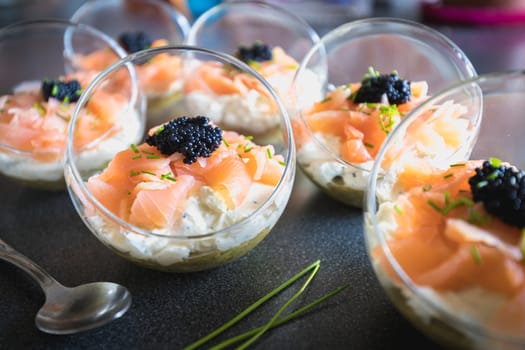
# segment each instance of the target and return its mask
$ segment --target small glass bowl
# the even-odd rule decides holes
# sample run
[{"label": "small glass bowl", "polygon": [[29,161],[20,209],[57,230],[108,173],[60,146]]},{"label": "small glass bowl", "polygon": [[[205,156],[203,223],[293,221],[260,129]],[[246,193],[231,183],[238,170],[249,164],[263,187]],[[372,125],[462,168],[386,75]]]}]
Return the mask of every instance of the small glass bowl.
[{"label": "small glass bowl", "polygon": [[173,45],[183,43],[189,31],[190,25],[186,17],[180,13],[172,6],[166,2],[159,0],[89,0],[77,9],[71,17],[71,21],[90,25],[102,31],[115,39],[125,32],[133,32],[142,31],[149,35],[153,40],[162,39]]},{"label": "small glass bowl", "polygon": [[[285,9],[275,5],[260,1],[231,1],[214,6],[197,18],[191,27],[186,43],[192,45],[203,47],[233,55],[242,59],[239,54],[240,47],[250,48],[257,43],[264,43],[272,52],[271,60],[261,60],[244,58],[245,62],[265,78],[276,91],[286,105],[290,100],[292,82],[300,62],[305,55],[320,39],[317,33],[306,21]],[[278,124],[277,116],[274,120],[273,126]]]},{"label": "small glass bowl", "polygon": [[[81,6],[71,17],[71,21],[88,24],[106,33],[121,44],[120,36],[126,33],[132,34],[143,33],[152,41],[152,47],[181,44],[186,40],[190,27],[188,19],[168,3],[160,0],[89,0]],[[179,62],[173,57],[172,62],[165,59],[151,62],[135,62],[138,76],[148,103],[146,126],[150,127],[159,124],[158,116],[162,114],[178,101],[181,96],[182,78],[177,67]],[[91,60],[97,64],[101,63],[106,66],[117,61],[118,57],[109,55],[105,52],[100,52],[98,60]],[[168,71],[169,66],[174,68]]]},{"label": "small glass bowl", "polygon": [[[444,346],[455,348],[490,349],[522,349],[525,345],[525,310],[523,306],[523,274],[523,230],[506,225],[500,230],[508,235],[504,238],[485,230],[502,224],[500,219],[487,213],[483,205],[464,198],[472,198],[472,186],[482,187],[482,180],[478,185],[466,184],[475,173],[473,169],[488,161],[496,166],[500,159],[524,170],[525,162],[523,155],[525,126],[521,112],[525,106],[525,70],[482,75],[454,85],[440,92],[412,111],[390,135],[377,157],[370,175],[364,215],[364,228],[369,258],[379,281],[395,306],[417,328]],[[470,132],[455,140],[454,131],[450,126],[451,101],[464,108],[455,112],[471,125]],[[438,139],[448,141],[440,145],[436,143],[430,153],[431,139],[427,138],[429,125],[440,126],[433,129]],[[504,288],[506,278],[515,278],[509,289]],[[417,247],[409,260],[403,252],[409,252],[417,243]],[[416,203],[415,198],[422,198],[407,211],[403,203]],[[495,271],[502,261],[508,269]],[[414,224],[423,219],[424,228]]]},{"label": "small glass bowl", "polygon": [[[239,258],[257,245],[271,230],[283,212],[291,192],[295,174],[295,149],[288,117],[282,103],[267,82],[248,66],[228,55],[201,48],[189,46],[166,46],[146,50],[130,55],[100,74],[87,89],[79,102],[80,106],[86,103],[91,95],[104,87],[106,81],[127,65],[133,65],[138,61],[149,60],[162,55],[178,56],[183,62],[185,76],[195,76],[194,70],[203,64],[220,65],[230,70],[235,69],[256,80],[265,91],[278,110],[280,118],[280,136],[271,143],[275,153],[268,153],[268,159],[279,159],[278,154],[283,156],[283,162],[279,163],[283,173],[271,187],[256,185],[249,186],[250,199],[233,206],[236,210],[227,210],[221,197],[223,180],[212,186],[204,174],[202,179],[207,186],[199,187],[193,195],[183,196],[184,202],[167,213],[177,225],[138,225],[145,216],[134,215],[130,206],[116,212],[101,203],[105,198],[94,195],[86,181],[94,175],[101,174],[99,170],[87,171],[80,169],[79,151],[75,145],[74,139],[77,127],[77,115],[73,116],[67,147],[65,166],[65,174],[69,192],[75,207],[89,229],[102,243],[121,256],[135,263],[154,269],[172,272],[187,272],[209,269]],[[170,175],[147,172],[123,170],[114,174],[127,181],[135,181],[135,175],[147,174],[149,181],[160,181],[165,186],[181,183],[184,175],[171,161]],[[246,136],[244,146],[235,147],[225,141],[219,146],[230,151],[234,160],[244,159],[253,147],[249,145],[252,139]],[[127,145],[113,152],[134,150],[133,159],[159,159],[157,155],[139,151],[146,144],[135,146]],[[183,116],[194,117],[201,115],[202,109],[196,113],[189,108],[183,115],[176,109],[166,112],[164,123]],[[139,185],[130,185],[129,195],[143,185],[145,180],[140,178]],[[164,207],[160,204],[149,212],[154,216]],[[208,158],[199,158],[197,166],[206,163]],[[259,143],[258,138],[253,138],[253,142]],[[237,218],[229,217],[236,212]],[[137,197],[130,199],[134,204]],[[157,131],[150,130],[150,136]],[[220,174],[228,174],[220,169]],[[175,152],[171,157],[179,155]],[[260,192],[256,189],[265,189]]]},{"label": "small glass bowl", "polygon": [[[310,116],[313,107],[326,111],[352,114],[356,108],[371,116],[379,111],[386,103],[362,104],[353,104],[350,109],[337,107],[349,100],[366,74],[373,70],[382,74],[398,73],[399,78],[411,81],[412,99],[392,115],[399,119],[415,104],[452,83],[476,76],[473,66],[465,55],[454,43],[438,32],[426,26],[407,20],[388,18],[373,18],[349,22],[327,33],[321,40],[304,58],[294,80],[293,112],[290,112],[297,144],[298,165],[310,179],[334,199],[351,206],[362,207],[363,195],[374,155],[381,148],[381,141],[364,142],[364,150],[361,157],[344,157],[341,150],[344,137],[336,134],[345,130],[342,126],[323,131],[322,126],[327,124],[326,120],[319,118],[319,127],[313,128]],[[348,97],[341,100],[327,98],[327,94],[336,91],[339,87]],[[321,91],[313,91],[311,82],[312,72],[319,80],[317,86],[321,86]],[[383,139],[391,130],[384,129]],[[367,130],[363,128],[359,130],[366,136]]]},{"label": "small glass bowl", "polygon": [[[42,93],[42,82],[46,80],[67,79],[78,79],[81,89],[74,92],[77,97],[99,71],[81,69],[77,58],[103,48],[118,57],[124,57],[125,53],[112,39],[103,33],[89,26],[61,20],[38,20],[17,23],[0,29],[0,64],[6,68],[2,72],[0,87],[0,126],[1,130],[0,143],[0,171],[3,175],[29,185],[49,189],[64,189],[63,168],[63,153],[65,149],[67,128],[76,103],[51,97],[47,102]],[[133,71],[124,76],[131,83]],[[92,134],[87,141],[95,142]],[[139,128],[143,130],[143,119]]]}]

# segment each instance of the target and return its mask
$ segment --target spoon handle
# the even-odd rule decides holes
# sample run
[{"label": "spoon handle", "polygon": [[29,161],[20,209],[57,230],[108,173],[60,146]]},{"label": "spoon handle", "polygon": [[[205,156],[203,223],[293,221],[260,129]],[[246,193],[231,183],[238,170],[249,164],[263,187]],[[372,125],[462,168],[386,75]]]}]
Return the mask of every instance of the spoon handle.
[{"label": "spoon handle", "polygon": [[28,258],[17,251],[0,238],[0,259],[7,261],[20,268],[26,272],[38,282],[41,288],[45,290],[51,286],[59,283],[43,269]]}]

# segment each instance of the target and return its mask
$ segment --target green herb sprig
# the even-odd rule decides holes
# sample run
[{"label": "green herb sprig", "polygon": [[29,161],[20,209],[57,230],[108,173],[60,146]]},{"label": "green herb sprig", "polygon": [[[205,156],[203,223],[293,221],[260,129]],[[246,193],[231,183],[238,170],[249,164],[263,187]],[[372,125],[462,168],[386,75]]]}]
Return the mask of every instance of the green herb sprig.
[{"label": "green herb sprig", "polygon": [[183,350],[193,350],[203,345],[212,339],[216,337],[234,325],[271,298],[285,289],[306,274],[310,272],[310,274],[302,286],[274,315],[265,325],[248,331],[226,340],[210,348],[215,350],[219,350],[243,340],[249,338],[246,342],[240,345],[237,349],[244,349],[254,342],[267,331],[298,317],[315,306],[339,293],[348,287],[348,285],[342,286],[317,299],[311,303],[299,309],[280,319],[279,317],[304,291],[318,271],[320,267],[320,260],[317,260],[270,292],[258,300],[226,323],[205,336],[184,348]]}]

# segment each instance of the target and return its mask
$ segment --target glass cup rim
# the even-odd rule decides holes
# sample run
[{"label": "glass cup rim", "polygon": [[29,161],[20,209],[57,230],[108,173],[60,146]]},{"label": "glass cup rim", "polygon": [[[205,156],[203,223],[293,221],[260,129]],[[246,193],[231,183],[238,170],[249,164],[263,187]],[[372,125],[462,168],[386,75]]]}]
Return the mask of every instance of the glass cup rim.
[{"label": "glass cup rim", "polygon": [[[112,64],[99,74],[89,85],[81,95],[73,113],[68,129],[68,136],[66,144],[65,161],[65,172],[69,169],[75,185],[87,199],[91,203],[107,217],[128,231],[138,233],[146,237],[157,237],[178,240],[199,240],[209,238],[242,227],[252,218],[262,212],[269,206],[288,180],[293,180],[295,172],[295,145],[289,117],[283,103],[269,83],[256,71],[243,62],[230,55],[213,50],[190,45],[168,45],[160,47],[143,50],[129,55]],[[129,65],[136,60],[141,60],[152,55],[167,52],[195,53],[213,57],[222,62],[227,62],[237,68],[254,76],[268,91],[277,105],[281,116],[281,125],[284,124],[283,139],[287,145],[286,156],[287,161],[281,178],[269,197],[254,211],[246,217],[225,228],[201,235],[193,235],[187,236],[159,234],[138,227],[125,221],[110,211],[96,199],[88,189],[77,168],[74,164],[75,154],[70,135],[73,135],[75,122],[80,110],[91,94],[105,78],[124,65]],[[68,185],[68,190],[71,196],[75,195],[72,191]]]},{"label": "glass cup rim", "polygon": [[[53,18],[41,18],[37,19],[24,20],[13,23],[2,28],[0,28],[0,43],[4,36],[27,30],[31,30],[42,27],[55,29],[54,28],[60,29],[64,31],[63,35],[65,40],[70,34],[69,30],[73,29],[82,31],[99,38],[115,52],[120,59],[127,55],[123,48],[109,36],[103,32],[87,24],[79,23],[67,19]],[[14,154],[28,158],[36,156],[58,156],[63,155],[64,151],[59,151],[55,152],[49,151],[30,151],[22,150],[0,142],[0,149],[5,149]],[[65,43],[64,52],[71,51],[71,49],[66,41]]]},{"label": "glass cup rim", "polygon": [[223,2],[207,10],[194,21],[189,30],[185,44],[192,45],[196,45],[196,37],[197,29],[201,28],[209,19],[226,10],[231,9],[256,7],[275,12],[280,16],[286,16],[293,20],[297,24],[304,28],[308,35],[308,39],[314,44],[320,42],[320,36],[306,20],[290,11],[284,8],[274,4],[258,0],[251,0],[247,1],[237,0],[232,1]]},{"label": "glass cup rim", "polygon": [[[319,52],[325,57],[327,56],[326,43],[348,33],[359,26],[367,25],[372,27],[381,24],[385,24],[394,25],[402,29],[414,29],[424,31],[438,39],[441,43],[459,56],[465,65],[464,70],[469,75],[458,79],[467,79],[478,76],[474,67],[464,52],[450,39],[440,32],[423,24],[408,19],[388,17],[375,17],[357,20],[345,23],[335,28],[326,34],[310,49],[301,62],[294,76],[292,87],[295,101],[298,102],[298,90],[299,86],[298,82],[306,68],[307,65],[314,55]],[[317,137],[310,128],[304,116],[302,109],[299,108],[293,112],[298,114],[300,122],[305,125],[308,133],[317,145],[321,149],[329,154],[339,163],[345,166],[357,169],[370,174],[370,169],[360,165],[361,163],[352,163],[345,160]],[[375,164],[377,157],[371,161]]]},{"label": "glass cup rim", "polygon": [[525,69],[514,69],[499,72],[485,73],[454,84],[441,90],[408,113],[398,125],[387,137],[381,149],[378,153],[370,174],[367,185],[367,191],[365,195],[364,216],[364,225],[369,219],[371,229],[370,233],[377,237],[382,250],[387,258],[390,265],[405,286],[419,299],[424,301],[437,314],[449,324],[457,325],[475,334],[485,336],[505,342],[517,345],[521,345],[525,344],[525,337],[518,337],[504,334],[498,331],[489,330],[466,320],[460,318],[449,312],[424,295],[397,262],[388,246],[384,237],[378,230],[378,224],[376,215],[377,199],[375,195],[377,182],[381,169],[380,165],[385,155],[389,145],[403,129],[417,119],[428,106],[432,106],[435,102],[453,94],[457,91],[474,84],[480,85],[487,81],[505,79],[511,77],[521,77],[525,78]]},{"label": "glass cup rim", "polygon": [[[191,26],[187,18],[180,12],[174,7],[165,2],[158,0],[141,0],[142,3],[146,3],[160,7],[164,11],[166,12],[176,25],[179,30],[182,37],[181,43],[184,43],[190,31]],[[70,18],[70,20],[76,23],[85,23],[81,21],[81,19],[85,12],[89,10],[91,6],[97,5],[99,6],[106,7],[111,6],[116,4],[120,4],[125,2],[125,0],[87,0],[76,10]]]}]

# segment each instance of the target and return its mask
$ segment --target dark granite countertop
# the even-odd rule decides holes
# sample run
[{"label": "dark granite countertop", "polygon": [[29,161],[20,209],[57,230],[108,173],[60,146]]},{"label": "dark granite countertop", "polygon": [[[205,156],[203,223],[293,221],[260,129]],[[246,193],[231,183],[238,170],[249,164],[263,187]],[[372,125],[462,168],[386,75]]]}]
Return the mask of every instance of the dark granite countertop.
[{"label": "dark granite countertop", "polygon": [[[4,179],[0,179],[0,234],[3,239],[46,269],[59,281],[70,286],[95,281],[113,281],[126,285],[133,295],[133,305],[123,317],[101,328],[74,335],[60,336],[49,335],[38,331],[34,325],[34,317],[44,300],[39,287],[21,270],[0,260],[0,349],[179,349],[211,331],[228,320],[250,304],[317,259],[321,259],[321,267],[316,277],[296,305],[302,305],[347,282],[350,288],[304,316],[265,335],[252,347],[258,349],[397,349],[412,343],[416,348],[433,349],[437,346],[411,326],[390,303],[374,276],[366,254],[362,228],[362,212],[339,204],[320,192],[299,171],[289,204],[283,216],[270,234],[259,246],[237,261],[210,271],[188,274],[169,274],[141,268],[119,257],[108,250],[88,231],[75,211],[66,192],[46,192],[26,188]],[[437,28],[459,45],[471,59],[479,73],[521,67],[525,61],[525,28],[519,26],[484,28],[437,26]],[[263,323],[298,289],[298,283],[273,299],[225,335],[230,336]],[[13,19],[36,18],[38,14],[49,16],[60,1],[47,1],[49,7],[39,12],[28,7],[26,11],[0,14],[0,24],[5,25]],[[69,5],[62,13],[74,11],[79,1],[61,1]]]}]

